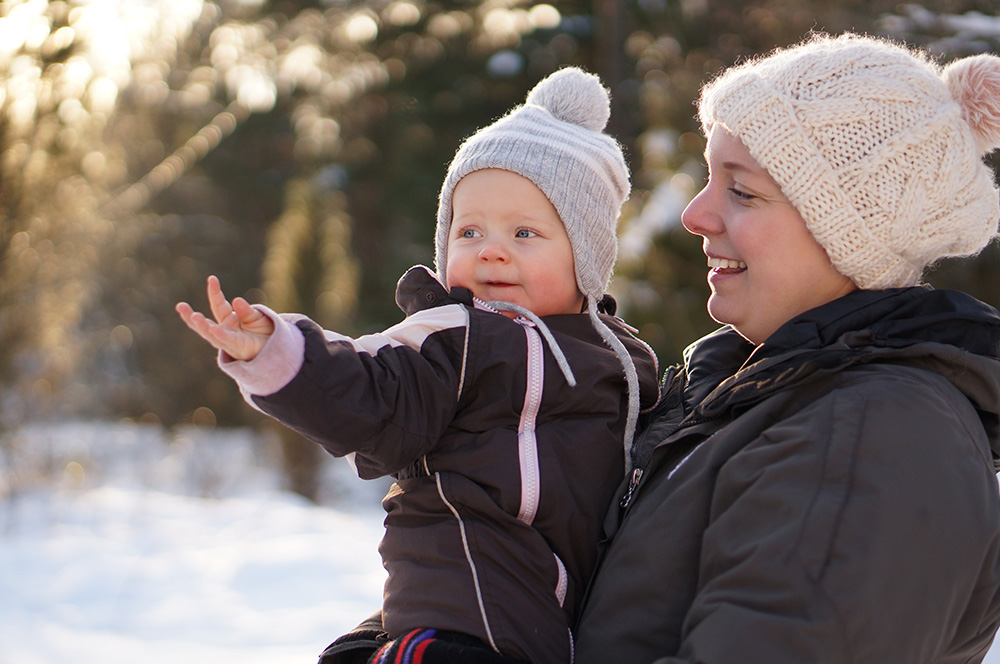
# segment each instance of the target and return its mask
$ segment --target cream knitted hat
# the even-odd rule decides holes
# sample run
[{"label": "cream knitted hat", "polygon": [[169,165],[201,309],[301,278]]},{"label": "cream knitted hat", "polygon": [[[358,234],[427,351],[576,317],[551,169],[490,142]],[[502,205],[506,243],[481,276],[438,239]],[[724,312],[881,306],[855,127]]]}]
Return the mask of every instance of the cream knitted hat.
[{"label": "cream knitted hat", "polygon": [[527,96],[525,104],[514,109],[495,123],[480,130],[465,141],[452,161],[440,194],[436,240],[436,269],[442,282],[446,284],[447,250],[453,212],[452,201],[455,186],[464,176],[481,169],[496,168],[514,172],[532,181],[552,203],[565,226],[572,246],[578,287],[590,302],[599,301],[606,291],[617,256],[617,223],[622,205],[630,193],[629,175],[619,144],[603,131],[610,116],[610,96],[597,77],[573,66],[555,72],[537,84]]},{"label": "cream knitted hat", "polygon": [[703,88],[698,106],[704,132],[720,124],[742,141],[754,158],[767,170],[802,216],[810,232],[825,249],[836,269],[864,290],[916,285],[926,267],[945,257],[977,255],[996,236],[1000,212],[1000,198],[992,171],[981,158],[1000,145],[1000,58],[984,55],[959,60],[943,69],[919,52],[879,39],[847,34],[837,37],[817,35],[800,44],[729,69]]}]

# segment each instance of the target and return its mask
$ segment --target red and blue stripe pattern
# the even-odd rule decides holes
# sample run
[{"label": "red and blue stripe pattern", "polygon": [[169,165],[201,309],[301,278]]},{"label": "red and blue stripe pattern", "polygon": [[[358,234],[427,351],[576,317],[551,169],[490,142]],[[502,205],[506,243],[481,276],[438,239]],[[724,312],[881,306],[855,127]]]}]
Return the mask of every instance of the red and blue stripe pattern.
[{"label": "red and blue stripe pattern", "polygon": [[372,664],[423,664],[425,651],[436,639],[437,629],[415,629],[385,645],[368,661]]}]

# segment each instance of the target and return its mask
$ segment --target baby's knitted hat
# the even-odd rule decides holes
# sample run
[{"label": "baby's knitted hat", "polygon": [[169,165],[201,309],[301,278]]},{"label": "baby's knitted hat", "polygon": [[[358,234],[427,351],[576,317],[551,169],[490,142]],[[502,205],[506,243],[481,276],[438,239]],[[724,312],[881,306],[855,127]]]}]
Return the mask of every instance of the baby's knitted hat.
[{"label": "baby's knitted hat", "polygon": [[836,269],[865,290],[915,285],[926,267],[944,257],[977,255],[997,234],[1000,199],[992,172],[981,157],[1000,146],[1000,58],[984,55],[961,59],[943,69],[919,52],[879,39],[847,34],[836,38],[820,34],[800,44],[734,67],[704,87],[698,105],[704,132],[720,124],[744,144],[803,217],[810,232],[825,249]]},{"label": "baby's knitted hat", "polygon": [[[603,132],[610,116],[610,98],[598,77],[574,67],[566,67],[541,80],[529,93],[524,103],[493,124],[476,132],[462,144],[451,164],[440,193],[435,260],[439,279],[447,285],[447,250],[453,214],[453,196],[456,185],[465,176],[477,170],[493,168],[514,172],[532,181],[550,200],[563,222],[572,247],[577,285],[587,301],[587,311],[594,327],[621,361],[628,386],[628,403],[624,439],[625,471],[631,471],[631,447],[639,410],[639,388],[636,368],[625,346],[599,317],[597,306],[606,291],[617,256],[617,223],[622,206],[630,192],[629,174],[618,142]],[[510,303],[491,302],[495,308],[513,311],[534,321],[539,330],[549,338],[546,324],[531,312]],[[557,345],[550,338],[550,345],[570,385],[576,382]]]},{"label": "baby's knitted hat", "polygon": [[619,144],[603,131],[610,116],[610,97],[598,77],[574,67],[567,67],[552,74],[537,84],[527,96],[525,104],[515,108],[495,123],[480,130],[465,141],[452,161],[440,194],[436,240],[436,268],[442,282],[446,283],[448,239],[453,215],[452,200],[455,187],[463,177],[477,170],[493,168],[511,171],[532,181],[552,203],[566,228],[573,251],[578,288],[591,301],[599,301],[606,291],[617,256],[617,223],[622,205],[630,193],[629,175]]}]

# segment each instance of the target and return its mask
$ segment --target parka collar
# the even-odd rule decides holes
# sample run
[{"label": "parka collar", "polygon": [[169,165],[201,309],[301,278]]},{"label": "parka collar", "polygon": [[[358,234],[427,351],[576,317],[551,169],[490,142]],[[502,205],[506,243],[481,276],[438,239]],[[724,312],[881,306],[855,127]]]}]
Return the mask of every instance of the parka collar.
[{"label": "parka collar", "polygon": [[765,357],[791,349],[822,348],[839,341],[849,343],[857,337],[862,345],[869,343],[882,346],[899,346],[926,341],[949,344],[975,354],[996,358],[1000,347],[1000,315],[995,309],[964,293],[950,290],[936,290],[927,285],[907,288],[870,291],[858,290],[800,315],[781,327],[756,350],[755,357]]},{"label": "parka collar", "polygon": [[856,364],[872,362],[899,362],[923,366],[942,374],[967,396],[979,412],[993,448],[994,459],[1000,459],[1000,315],[995,309],[961,292],[919,287],[873,291],[856,291],[809,311],[787,322],[762,344],[754,348],[727,326],[701,339],[685,351],[685,402],[697,406],[698,416],[711,417],[738,406],[746,406],[759,401],[778,390],[787,389],[818,374],[836,372]]}]

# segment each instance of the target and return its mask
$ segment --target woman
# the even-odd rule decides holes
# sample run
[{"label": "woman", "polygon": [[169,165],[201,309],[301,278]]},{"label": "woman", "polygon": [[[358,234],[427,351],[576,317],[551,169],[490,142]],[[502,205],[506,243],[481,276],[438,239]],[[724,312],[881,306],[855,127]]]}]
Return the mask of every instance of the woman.
[{"label": "woman", "polygon": [[982,156],[1000,145],[1000,59],[988,55],[960,60],[943,70],[922,54],[879,40],[851,35],[818,37],[733,68],[705,87],[698,106],[707,142],[708,184],[683,213],[684,227],[705,239],[712,318],[728,325],[690,346],[683,366],[668,369],[659,404],[636,443],[635,474],[604,522],[608,540],[576,629],[577,663],[981,662],[1000,621],[1000,503],[996,474],[1000,441],[1000,314],[967,295],[918,285],[924,268],[941,258],[977,254],[997,236],[998,191]]}]

